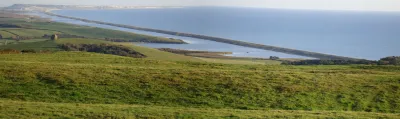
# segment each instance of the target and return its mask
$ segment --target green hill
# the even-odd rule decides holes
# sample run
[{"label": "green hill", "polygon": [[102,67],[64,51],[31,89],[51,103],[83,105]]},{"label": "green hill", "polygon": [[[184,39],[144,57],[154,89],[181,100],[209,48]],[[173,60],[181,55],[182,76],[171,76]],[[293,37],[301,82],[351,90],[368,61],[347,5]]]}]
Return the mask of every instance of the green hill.
[{"label": "green hill", "polygon": [[119,56],[80,52],[59,52],[51,54],[27,54],[21,55],[17,54],[3,55],[0,59],[1,64],[5,64],[0,68],[1,98],[24,101],[59,103],[115,104],[134,104],[204,108],[220,108],[254,110],[270,109],[289,110],[301,110],[318,111],[322,110],[339,111],[359,111],[395,113],[399,113],[399,91],[400,67],[395,66],[294,66],[266,65],[262,66],[254,65],[238,65],[216,64],[189,62],[179,62],[132,58]]},{"label": "green hill", "polygon": [[[133,43],[111,42],[101,38],[110,35],[122,38],[142,37],[131,33],[114,31],[100,29],[104,34],[96,35],[89,30],[99,29],[82,26],[66,26],[61,23],[35,22],[29,25],[23,20],[18,19],[11,22],[24,27],[35,27],[34,33],[24,29],[16,35],[36,36],[38,31],[54,31],[62,33],[68,32],[74,35],[84,34],[85,38],[61,38],[55,41],[44,39],[14,40],[6,39],[12,44],[0,45],[0,50],[6,49],[27,50],[48,50],[52,52],[32,53],[0,54],[0,118],[127,118],[308,118],[339,118],[400,118],[400,66],[361,65],[301,66],[280,65],[277,61],[219,59],[200,58],[185,56],[134,45]],[[76,51],[63,51],[61,44],[67,44],[71,46],[84,44],[102,53],[84,52],[86,47]],[[118,48],[143,54],[144,57],[136,58],[114,55],[119,53]],[[98,48],[99,44],[110,49],[113,53],[107,54],[107,49]],[[0,18],[0,22],[8,22],[5,18]]]}]

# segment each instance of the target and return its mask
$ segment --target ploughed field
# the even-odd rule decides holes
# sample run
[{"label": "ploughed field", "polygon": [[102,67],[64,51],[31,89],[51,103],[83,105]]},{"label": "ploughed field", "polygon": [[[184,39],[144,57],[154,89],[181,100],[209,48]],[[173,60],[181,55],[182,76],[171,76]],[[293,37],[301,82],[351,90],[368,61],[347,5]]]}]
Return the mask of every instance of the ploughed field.
[{"label": "ploughed field", "polygon": [[[277,65],[277,61],[236,59],[200,58],[171,53],[149,48],[137,46],[131,43],[117,42],[111,42],[113,38],[104,38],[107,33],[115,33],[112,37],[130,40],[143,37],[159,39],[168,42],[175,39],[169,39],[89,27],[38,21],[32,23],[25,20],[15,19],[10,22],[0,17],[0,22],[25,27],[19,28],[1,28],[0,32],[3,36],[11,36],[1,40],[0,51],[0,118],[400,118],[400,66],[384,65],[331,65],[327,66],[319,65],[307,66]],[[50,31],[58,32],[68,37],[51,40],[46,37],[35,39],[17,39],[11,38],[15,34],[19,36],[35,36]],[[105,31],[100,34],[95,34],[96,30]],[[4,35],[3,32],[15,31],[9,34]],[[23,25],[27,23],[31,23],[28,28]],[[34,28],[35,24],[39,26]]]}]

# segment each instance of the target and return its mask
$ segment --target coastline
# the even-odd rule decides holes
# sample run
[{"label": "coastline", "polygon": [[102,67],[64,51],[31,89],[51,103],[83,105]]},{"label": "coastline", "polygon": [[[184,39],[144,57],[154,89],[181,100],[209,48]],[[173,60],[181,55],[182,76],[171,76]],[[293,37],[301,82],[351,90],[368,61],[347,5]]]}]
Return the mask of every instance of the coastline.
[{"label": "coastline", "polygon": [[229,44],[240,46],[265,50],[270,51],[278,52],[282,53],[295,55],[308,57],[322,59],[334,59],[353,60],[360,60],[362,59],[348,57],[333,55],[320,53],[301,50],[279,47],[267,45],[252,43],[242,41],[234,40],[223,38],[209,36],[193,34],[189,33],[184,33],[172,31],[163,30],[148,28],[139,27],[127,25],[110,23],[85,19],[79,18],[60,15],[49,12],[42,12],[47,15],[53,16],[70,19],[81,21],[89,23],[93,23],[112,26],[117,27],[131,29],[143,31],[152,32],[170,35],[178,36],[195,38],[212,41]]}]

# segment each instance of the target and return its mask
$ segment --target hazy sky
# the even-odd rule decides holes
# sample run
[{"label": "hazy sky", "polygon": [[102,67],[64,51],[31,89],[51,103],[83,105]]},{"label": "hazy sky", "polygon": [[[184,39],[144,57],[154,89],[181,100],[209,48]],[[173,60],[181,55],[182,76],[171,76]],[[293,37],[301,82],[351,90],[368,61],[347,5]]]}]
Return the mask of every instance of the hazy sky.
[{"label": "hazy sky", "polygon": [[34,4],[56,4],[79,5],[120,5],[143,6],[228,6],[251,7],[277,8],[302,9],[316,9],[339,10],[362,10],[385,11],[400,11],[400,0],[0,0],[0,6],[6,6],[17,3]]}]

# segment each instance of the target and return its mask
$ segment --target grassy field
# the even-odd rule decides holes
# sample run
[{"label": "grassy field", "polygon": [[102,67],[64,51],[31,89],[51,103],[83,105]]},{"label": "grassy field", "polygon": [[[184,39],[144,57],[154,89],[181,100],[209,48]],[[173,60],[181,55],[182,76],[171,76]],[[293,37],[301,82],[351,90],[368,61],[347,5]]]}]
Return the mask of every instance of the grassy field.
[{"label": "grassy field", "polygon": [[109,43],[113,44],[113,42],[104,41],[104,40],[93,39],[77,38],[62,38],[55,41],[58,44],[63,44],[67,43],[76,44],[100,44],[104,43],[108,44]]},{"label": "grassy field", "polygon": [[36,40],[28,40],[21,42],[14,43],[12,44],[4,45],[0,45],[0,49],[11,49],[22,50],[26,50],[31,49],[39,51],[42,50],[58,51],[60,50],[55,42],[50,40],[42,39],[38,39]]},{"label": "grassy field", "polygon": [[[45,41],[50,39],[37,39],[23,40],[20,41],[5,39],[1,40],[0,39],[0,49],[4,49],[5,48],[1,46],[1,45],[5,45],[7,41],[7,45],[17,44],[24,43],[31,43]],[[9,48],[12,48],[10,45]],[[39,47],[41,46],[37,47],[37,48],[41,48]]]},{"label": "grassy field", "polygon": [[6,31],[16,34],[18,34],[18,36],[29,37],[40,37],[44,35],[45,34],[51,35],[52,34],[59,34],[60,32],[45,30],[29,29],[10,29],[6,30]]},{"label": "grassy field", "polygon": [[8,39],[14,36],[16,36],[8,32],[0,30],[0,33],[4,39]]},{"label": "grassy field", "polygon": [[31,102],[27,102],[4,100],[0,100],[0,113],[0,118],[25,118],[29,119],[34,118],[57,118],[71,119],[80,118],[105,118],[120,119],[155,118],[202,118],[207,119],[226,118],[230,119],[239,118],[283,118],[287,119],[296,118],[319,119],[325,118],[334,119],[336,118],[341,119],[351,118],[364,119],[376,118],[385,119],[393,119],[398,118],[400,114],[395,114],[356,112],[334,111],[312,111],[268,110],[249,110],[227,109],[201,108],[173,107],[141,105],[126,105],[104,104],[90,104],[68,103],[53,103]]},{"label": "grassy field", "polygon": [[280,61],[268,60],[259,60],[243,59],[226,59],[210,58],[205,58],[197,57],[200,59],[207,62],[215,63],[232,64],[244,64],[261,65],[278,65],[282,63]]},{"label": "grassy field", "polygon": [[400,67],[396,66],[292,66],[270,65],[235,65],[192,62],[179,62],[132,58],[83,52],[59,52],[52,54],[1,55],[0,60],[3,65],[0,70],[0,98],[25,101],[35,101],[57,103],[121,104],[138,104],[172,106],[199,107],[245,109],[243,110],[256,109],[304,110],[359,111],[399,113],[400,85]]}]

